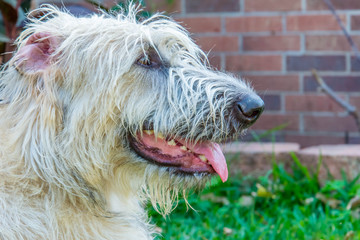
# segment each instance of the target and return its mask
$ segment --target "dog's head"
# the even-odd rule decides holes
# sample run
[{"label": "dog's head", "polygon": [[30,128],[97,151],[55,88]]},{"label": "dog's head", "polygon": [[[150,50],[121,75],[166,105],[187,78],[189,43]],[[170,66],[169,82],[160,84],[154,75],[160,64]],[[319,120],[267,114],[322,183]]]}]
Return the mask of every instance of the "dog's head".
[{"label": "dog's head", "polygon": [[[45,8],[47,13],[42,20],[34,20],[19,38],[19,49],[10,63],[18,73],[21,82],[27,82],[29,90],[39,105],[41,128],[49,138],[40,138],[53,150],[43,156],[62,162],[51,172],[39,163],[33,165],[37,172],[52,178],[57,177],[62,184],[78,184],[91,187],[92,191],[100,191],[105,182],[114,181],[121,189],[134,189],[138,192],[145,190],[155,202],[166,203],[172,196],[166,194],[172,189],[176,190],[201,184],[206,177],[217,173],[224,182],[229,177],[225,159],[219,144],[238,137],[247,128],[256,121],[263,110],[264,103],[244,81],[233,76],[216,71],[209,67],[206,56],[192,40],[186,30],[169,18],[158,15],[142,21],[136,20],[136,9],[131,7],[128,14],[93,16],[78,18],[52,8]],[[17,93],[6,90],[13,99]],[[65,181],[70,176],[76,178]],[[46,133],[49,128],[52,134]]]}]

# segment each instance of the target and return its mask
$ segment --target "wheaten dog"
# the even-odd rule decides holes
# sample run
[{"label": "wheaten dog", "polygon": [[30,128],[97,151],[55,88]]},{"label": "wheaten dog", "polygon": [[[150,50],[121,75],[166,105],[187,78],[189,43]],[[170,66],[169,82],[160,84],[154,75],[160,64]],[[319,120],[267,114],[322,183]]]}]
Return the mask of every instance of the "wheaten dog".
[{"label": "wheaten dog", "polygon": [[170,212],[179,192],[191,187],[200,187],[216,172],[224,182],[228,176],[226,163],[218,143],[235,138],[257,119],[263,109],[263,102],[246,83],[229,75],[212,70],[207,64],[206,56],[189,37],[187,32],[171,19],[158,15],[146,20],[138,21],[136,7],[130,7],[127,14],[93,16],[78,18],[51,7],[39,9],[45,13],[40,20],[32,19],[17,41],[18,49],[9,64],[5,66],[1,74],[0,109],[0,238],[6,240],[20,239],[83,240],[120,239],[133,240],[152,239],[153,233],[143,206],[149,199],[155,208],[164,215]]}]

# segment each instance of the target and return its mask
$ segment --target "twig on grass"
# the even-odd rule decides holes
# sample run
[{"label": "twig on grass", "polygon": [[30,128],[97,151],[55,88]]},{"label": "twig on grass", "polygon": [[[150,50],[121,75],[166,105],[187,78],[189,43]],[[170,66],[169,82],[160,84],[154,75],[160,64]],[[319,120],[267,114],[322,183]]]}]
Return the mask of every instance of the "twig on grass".
[{"label": "twig on grass", "polygon": [[312,72],[321,89],[337,103],[349,113],[349,115],[351,115],[353,116],[355,120],[359,131],[360,131],[360,118],[359,111],[358,113],[356,107],[347,102],[339,97],[325,82],[319,75],[316,69],[313,69]]}]

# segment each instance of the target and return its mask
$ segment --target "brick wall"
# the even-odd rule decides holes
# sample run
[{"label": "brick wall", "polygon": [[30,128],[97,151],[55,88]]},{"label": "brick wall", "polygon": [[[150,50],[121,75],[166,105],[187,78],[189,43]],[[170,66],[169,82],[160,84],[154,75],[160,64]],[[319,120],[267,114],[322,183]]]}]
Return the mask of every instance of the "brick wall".
[{"label": "brick wall", "polygon": [[[356,105],[360,111],[360,63],[353,58],[350,46],[341,31],[334,17],[321,0],[175,0],[168,4],[167,0],[147,0],[147,6],[152,10],[163,10],[168,12],[185,26],[205,51],[211,51],[210,56],[211,63],[219,69],[236,73],[251,81],[254,87],[264,99],[266,104],[266,110],[261,118],[251,129],[260,133],[285,123],[288,125],[282,130],[276,133],[277,140],[281,141],[298,142],[303,146],[322,144],[351,143],[359,143],[360,139],[354,120],[340,107],[326,95],[318,91],[317,84],[309,71],[313,68],[318,69],[330,87],[339,93],[341,97]],[[346,27],[353,37],[356,43],[360,48],[360,0],[332,0],[334,5]]]}]

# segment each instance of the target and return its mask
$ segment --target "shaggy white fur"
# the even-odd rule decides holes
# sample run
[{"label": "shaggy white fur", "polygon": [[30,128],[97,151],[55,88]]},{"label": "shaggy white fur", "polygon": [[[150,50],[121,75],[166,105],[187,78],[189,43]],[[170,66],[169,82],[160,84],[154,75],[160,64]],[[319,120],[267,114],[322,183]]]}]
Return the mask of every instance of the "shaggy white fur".
[{"label": "shaggy white fur", "polygon": [[191,187],[201,187],[209,177],[209,173],[183,173],[174,168],[151,163],[136,153],[130,143],[142,136],[144,129],[153,129],[155,136],[170,136],[194,143],[209,141],[220,143],[238,136],[247,126],[232,117],[232,104],[240,95],[255,94],[246,83],[229,75],[212,70],[207,63],[206,56],[188,36],[188,32],[168,17],[157,15],[143,21],[137,20],[137,8],[132,6],[127,13],[94,15],[78,18],[52,7],[47,6],[37,10],[45,14],[41,19],[31,19],[26,29],[17,40],[18,49],[11,61],[2,70],[0,82],[0,170],[0,239],[9,240],[21,239],[82,240],[121,239],[132,240],[153,239],[153,233],[143,206],[149,199],[158,211],[164,214],[170,214],[179,192]]}]

